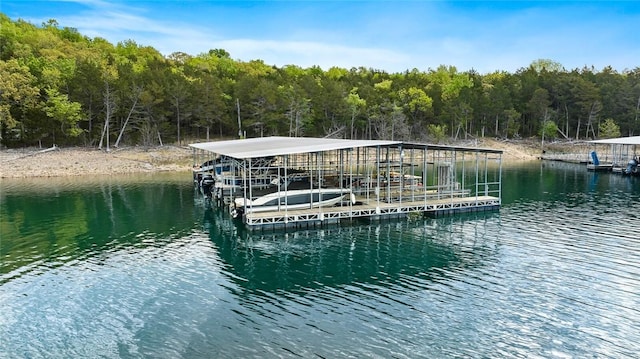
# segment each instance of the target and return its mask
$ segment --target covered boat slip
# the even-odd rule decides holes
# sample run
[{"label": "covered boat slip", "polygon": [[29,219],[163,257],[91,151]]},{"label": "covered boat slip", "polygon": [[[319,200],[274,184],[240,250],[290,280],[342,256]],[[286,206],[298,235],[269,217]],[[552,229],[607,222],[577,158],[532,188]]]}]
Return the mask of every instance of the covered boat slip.
[{"label": "covered boat slip", "polygon": [[[500,207],[502,150],[376,140],[353,140],[318,138],[263,137],[257,138],[190,144],[194,152],[194,177],[200,178],[204,175],[197,165],[213,160],[227,170],[214,173],[216,188],[211,196],[216,203],[242,210],[242,218],[249,227],[309,226],[358,218],[380,219],[416,213],[438,215],[467,211],[494,210]],[[287,192],[293,192],[294,184],[296,193],[305,188],[311,193],[340,189],[346,194],[344,200],[326,206],[310,195],[308,208],[287,206]],[[262,196],[274,196],[274,192],[281,194],[281,201],[267,211],[251,207]],[[242,184],[227,187],[225,183]]]},{"label": "covered boat slip", "polygon": [[593,147],[590,153],[590,160],[587,164],[587,169],[594,171],[611,171],[615,173],[630,175],[640,175],[639,160],[638,150],[640,145],[640,136],[631,136],[629,137],[623,137],[590,141]]}]

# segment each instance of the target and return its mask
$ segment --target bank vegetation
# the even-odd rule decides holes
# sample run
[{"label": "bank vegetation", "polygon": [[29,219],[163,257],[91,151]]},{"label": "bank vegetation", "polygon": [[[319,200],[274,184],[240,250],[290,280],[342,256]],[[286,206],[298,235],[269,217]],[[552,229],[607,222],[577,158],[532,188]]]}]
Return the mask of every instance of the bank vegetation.
[{"label": "bank vegetation", "polygon": [[101,38],[89,38],[73,28],[61,26],[54,20],[38,25],[0,15],[0,147],[22,147],[81,146],[99,148],[142,145],[150,147],[169,143],[181,146],[189,139],[209,139],[265,136],[270,135],[332,137],[359,139],[383,139],[443,142],[489,137],[501,139],[535,138],[579,140],[637,134],[640,130],[640,68],[617,71],[609,67],[601,69],[587,68],[567,70],[552,60],[537,60],[513,73],[502,71],[484,74],[471,71],[460,72],[455,67],[443,65],[433,69],[413,69],[396,74],[364,67],[347,69],[335,67],[324,70],[318,67],[302,68],[293,64],[281,67],[271,66],[258,59],[250,61],[235,60],[222,48],[195,55],[178,52],[165,56],[152,47],[137,44],[134,40],[113,44]]}]

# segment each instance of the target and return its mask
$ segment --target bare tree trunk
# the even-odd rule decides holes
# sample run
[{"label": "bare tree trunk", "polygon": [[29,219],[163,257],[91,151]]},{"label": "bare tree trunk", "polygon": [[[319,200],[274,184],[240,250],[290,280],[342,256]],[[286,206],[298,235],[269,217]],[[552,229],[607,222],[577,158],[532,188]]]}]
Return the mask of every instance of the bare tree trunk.
[{"label": "bare tree trunk", "polygon": [[[640,95],[638,98],[635,114],[634,124],[637,124],[638,120],[638,118],[640,111]],[[633,129],[631,129],[629,135],[632,136],[633,134]]]},{"label": "bare tree trunk", "polygon": [[559,128],[558,127],[558,131],[566,140],[570,140],[569,139],[568,135]]},{"label": "bare tree trunk", "polygon": [[109,145],[110,147],[110,143],[109,132],[110,134],[109,123],[110,123],[109,118],[107,118],[106,125],[106,152],[109,152],[110,150]]},{"label": "bare tree trunk", "polygon": [[101,149],[102,149],[103,144],[106,131],[107,131],[108,125],[108,119],[106,119],[105,122],[102,132],[101,137],[98,148]]},{"label": "bare tree trunk", "polygon": [[114,145],[114,147],[118,147],[122,137],[130,118],[135,107],[137,103],[138,99],[138,97],[137,96],[132,106],[124,123],[121,129],[117,139]]},{"label": "bare tree trunk", "polygon": [[354,129],[355,115],[355,111],[352,111],[351,122],[351,139],[354,139]]},{"label": "bare tree trunk", "polygon": [[601,105],[598,101],[594,101],[591,107],[591,109],[589,115],[589,120],[588,122],[590,126],[592,135],[594,139],[597,138],[593,124],[597,118],[597,116],[601,109]]},{"label": "bare tree trunk", "polygon": [[331,129],[329,133],[324,136],[324,138],[330,138],[336,135],[344,130],[344,126],[343,126],[336,129]]},{"label": "bare tree trunk", "polygon": [[565,105],[565,117],[566,121],[565,132],[567,134],[564,134],[566,139],[570,139],[568,138],[569,132],[569,119],[568,108],[566,104]]},{"label": "bare tree trunk", "polygon": [[240,113],[240,109],[239,100],[238,98],[236,99],[237,111],[238,130],[238,137],[241,138],[242,138],[241,118]]},{"label": "bare tree trunk", "polygon": [[178,146],[181,146],[181,136],[180,132],[181,122],[180,105],[178,100],[176,100],[177,118],[177,134]]},{"label": "bare tree trunk", "polygon": [[291,109],[288,114],[289,120],[289,134],[290,138],[292,136],[293,128],[293,115]]},{"label": "bare tree trunk", "polygon": [[107,81],[105,81],[105,86],[104,101],[106,113],[105,114],[105,126],[104,126],[101,138],[99,145],[99,149],[102,149],[104,139],[106,134],[106,151],[108,152],[110,151],[109,146],[109,126],[110,118],[115,109],[115,104],[113,98],[113,94]]}]

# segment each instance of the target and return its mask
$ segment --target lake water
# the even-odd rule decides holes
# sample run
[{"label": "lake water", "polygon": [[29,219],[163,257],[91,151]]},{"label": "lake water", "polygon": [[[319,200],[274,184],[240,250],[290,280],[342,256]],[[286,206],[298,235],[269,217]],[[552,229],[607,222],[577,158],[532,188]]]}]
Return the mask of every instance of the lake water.
[{"label": "lake water", "polygon": [[0,201],[0,358],[64,358],[87,357],[122,358],[318,357],[441,358],[463,357],[568,358],[636,358],[640,349],[640,179],[587,172],[583,165],[534,162],[503,167],[503,206],[499,212],[465,214],[435,219],[411,219],[369,223],[361,222],[315,230],[261,233],[250,233],[233,225],[223,212],[206,209],[194,194],[188,173],[72,179],[2,180]]}]

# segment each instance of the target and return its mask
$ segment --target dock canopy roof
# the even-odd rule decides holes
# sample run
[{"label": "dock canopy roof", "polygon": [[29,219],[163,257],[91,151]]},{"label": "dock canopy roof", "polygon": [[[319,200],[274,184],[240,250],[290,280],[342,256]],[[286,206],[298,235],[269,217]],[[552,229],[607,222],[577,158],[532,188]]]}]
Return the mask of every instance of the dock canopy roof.
[{"label": "dock canopy roof", "polygon": [[370,140],[352,140],[325,138],[291,137],[265,137],[212,142],[197,143],[189,145],[190,147],[238,159],[245,159],[303,153],[309,153],[341,149],[382,146],[398,145],[402,143],[398,141]]},{"label": "dock canopy roof", "polygon": [[632,145],[640,145],[640,136],[632,136],[628,137],[624,137],[607,139],[588,141],[591,143],[600,144],[611,144]]}]

